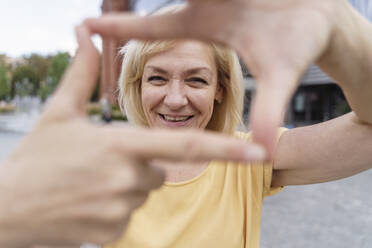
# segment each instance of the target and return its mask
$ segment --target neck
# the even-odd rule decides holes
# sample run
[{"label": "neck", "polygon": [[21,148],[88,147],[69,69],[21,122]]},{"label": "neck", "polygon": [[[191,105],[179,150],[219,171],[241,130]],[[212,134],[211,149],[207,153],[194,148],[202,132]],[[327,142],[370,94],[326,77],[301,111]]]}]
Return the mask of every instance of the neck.
[{"label": "neck", "polygon": [[162,169],[165,171],[166,179],[164,179],[168,182],[174,182],[174,183],[178,182],[187,181],[192,179],[200,175],[208,166],[209,162],[171,162],[165,161],[155,160],[150,164],[152,165]]}]

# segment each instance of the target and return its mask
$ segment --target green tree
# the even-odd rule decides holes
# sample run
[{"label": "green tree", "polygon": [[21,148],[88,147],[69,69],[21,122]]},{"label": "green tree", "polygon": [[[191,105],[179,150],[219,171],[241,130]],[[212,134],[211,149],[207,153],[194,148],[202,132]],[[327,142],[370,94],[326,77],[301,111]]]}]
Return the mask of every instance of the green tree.
[{"label": "green tree", "polygon": [[23,65],[18,65],[14,70],[12,74],[12,79],[11,81],[15,96],[16,95],[36,95],[37,90],[39,86],[39,80],[35,70],[31,65],[27,64],[21,64]]},{"label": "green tree", "polygon": [[11,76],[11,70],[12,70],[11,66],[9,59],[10,61],[9,57],[4,54],[0,54],[0,66],[4,68],[6,72],[7,78],[10,78]]},{"label": "green tree", "polygon": [[44,56],[34,53],[34,54],[23,56],[23,62],[16,64],[11,72],[12,76],[12,81],[11,79],[12,87],[12,95],[18,94],[19,95],[36,95],[39,91],[41,85],[46,79],[48,70],[50,66],[51,60],[51,56]]},{"label": "green tree", "polygon": [[40,89],[39,92],[39,96],[44,100],[51,94],[53,93],[55,89],[58,85],[64,73],[70,62],[70,56],[68,53],[64,52],[65,53],[59,53],[57,54],[53,57],[51,59],[50,65],[48,69],[46,78],[45,83]]},{"label": "green tree", "polygon": [[0,67],[0,100],[5,100],[10,97],[10,88],[9,81],[6,74],[6,70],[1,64]]},{"label": "green tree", "polygon": [[7,65],[7,56],[4,54],[0,54],[0,66],[5,68]]},{"label": "green tree", "polygon": [[26,63],[27,64],[33,69],[35,77],[35,79],[39,84],[46,79],[47,73],[50,66],[52,57],[50,56],[42,56],[38,54],[35,53],[28,56],[24,56]]},{"label": "green tree", "polygon": [[70,55],[66,52],[62,53],[60,52],[52,58],[51,63],[51,64],[48,71],[47,72],[47,76],[51,78],[54,81],[58,83],[61,79],[64,73],[70,62]]}]

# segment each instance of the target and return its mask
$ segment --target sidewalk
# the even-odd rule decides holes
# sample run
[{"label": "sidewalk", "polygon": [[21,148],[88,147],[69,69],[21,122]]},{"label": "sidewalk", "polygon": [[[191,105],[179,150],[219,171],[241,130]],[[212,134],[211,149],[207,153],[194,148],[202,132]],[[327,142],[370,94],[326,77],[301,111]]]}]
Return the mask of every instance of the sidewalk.
[{"label": "sidewalk", "polygon": [[314,185],[286,187],[283,191],[273,196],[267,198],[264,202],[261,232],[261,248],[308,248],[312,247],[323,248],[372,248],[372,169],[353,177],[333,182]]}]

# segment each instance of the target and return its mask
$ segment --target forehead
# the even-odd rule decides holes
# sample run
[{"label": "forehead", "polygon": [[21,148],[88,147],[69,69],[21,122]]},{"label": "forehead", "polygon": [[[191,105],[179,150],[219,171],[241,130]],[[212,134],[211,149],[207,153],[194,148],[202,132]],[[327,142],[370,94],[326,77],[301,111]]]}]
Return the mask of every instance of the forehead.
[{"label": "forehead", "polygon": [[178,42],[175,46],[163,52],[158,53],[150,57],[145,64],[145,69],[151,69],[156,66],[177,67],[205,67],[210,69],[211,71],[215,71],[215,63],[214,54],[211,47],[201,42],[197,41],[181,41],[183,42]]}]

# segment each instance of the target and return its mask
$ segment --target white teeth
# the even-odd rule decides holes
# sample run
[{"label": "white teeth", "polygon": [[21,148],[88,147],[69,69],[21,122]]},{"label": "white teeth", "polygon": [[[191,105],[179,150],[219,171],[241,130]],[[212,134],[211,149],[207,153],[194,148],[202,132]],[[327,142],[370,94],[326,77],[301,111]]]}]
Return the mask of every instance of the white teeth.
[{"label": "white teeth", "polygon": [[189,117],[190,116],[182,117],[175,117],[164,115],[163,114],[164,119],[168,121],[174,121],[172,122],[179,121],[184,121],[188,119]]}]

